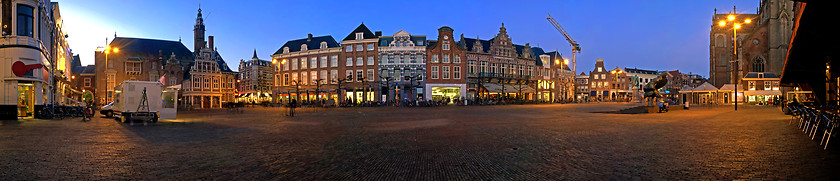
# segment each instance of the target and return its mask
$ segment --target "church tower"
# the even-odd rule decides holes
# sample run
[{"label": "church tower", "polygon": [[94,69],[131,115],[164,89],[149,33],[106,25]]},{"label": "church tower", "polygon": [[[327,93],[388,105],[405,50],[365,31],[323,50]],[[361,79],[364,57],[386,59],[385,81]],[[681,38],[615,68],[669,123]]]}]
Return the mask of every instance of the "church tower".
[{"label": "church tower", "polygon": [[201,10],[199,7],[196,22],[196,23],[194,27],[194,54],[198,54],[202,48],[204,48],[206,43],[205,40],[205,25],[203,24],[203,20],[201,12]]}]

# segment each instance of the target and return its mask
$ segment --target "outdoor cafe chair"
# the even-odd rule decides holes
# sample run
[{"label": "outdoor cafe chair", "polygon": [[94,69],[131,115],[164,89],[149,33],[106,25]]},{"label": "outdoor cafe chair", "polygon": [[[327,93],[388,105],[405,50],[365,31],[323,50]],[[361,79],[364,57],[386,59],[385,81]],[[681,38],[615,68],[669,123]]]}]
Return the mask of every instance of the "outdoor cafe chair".
[{"label": "outdoor cafe chair", "polygon": [[805,118],[800,125],[800,129],[802,129],[803,133],[808,133],[808,129],[809,127],[813,122],[816,117],[815,111],[813,109],[807,108],[805,110]]},{"label": "outdoor cafe chair", "polygon": [[810,135],[809,136],[814,140],[820,127],[824,122],[828,120],[825,113],[820,113],[819,111],[815,111],[814,114],[815,114],[814,119],[811,123],[809,127],[810,130],[809,131]]},{"label": "outdoor cafe chair", "polygon": [[788,107],[789,111],[790,109],[791,114],[791,118],[789,122],[789,125],[792,125],[793,122],[797,122],[800,120],[801,120],[802,113],[799,107],[800,106],[790,105]]},{"label": "outdoor cafe chair", "polygon": [[836,117],[838,116],[834,115],[822,115],[827,119],[824,134],[821,139],[820,144],[821,145],[825,144],[824,149],[825,150],[827,149],[828,145],[828,143],[830,139],[834,133],[838,125]]}]

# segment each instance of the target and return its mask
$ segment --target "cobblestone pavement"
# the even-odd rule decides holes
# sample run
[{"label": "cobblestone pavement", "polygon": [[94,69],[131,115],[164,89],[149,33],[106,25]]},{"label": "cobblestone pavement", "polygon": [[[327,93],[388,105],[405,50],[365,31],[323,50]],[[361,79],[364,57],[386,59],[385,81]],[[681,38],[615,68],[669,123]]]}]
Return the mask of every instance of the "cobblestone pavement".
[{"label": "cobblestone pavement", "polygon": [[111,119],[97,118],[89,122],[80,122],[76,119],[52,120],[25,120],[0,125],[0,180],[39,180],[116,179],[239,180],[557,180],[561,179],[578,180],[703,179],[761,179],[828,180],[840,176],[838,151],[827,151],[788,123],[788,118],[775,107],[744,106],[736,112],[730,107],[694,107],[690,110],[676,110],[661,114],[612,114],[591,112],[616,110],[633,106],[632,104],[580,104],[415,108],[360,108],[302,109],[295,118],[285,117],[286,108],[248,108],[242,113],[233,113],[226,110],[198,111],[180,114],[178,122],[165,122],[149,126],[121,124]]}]

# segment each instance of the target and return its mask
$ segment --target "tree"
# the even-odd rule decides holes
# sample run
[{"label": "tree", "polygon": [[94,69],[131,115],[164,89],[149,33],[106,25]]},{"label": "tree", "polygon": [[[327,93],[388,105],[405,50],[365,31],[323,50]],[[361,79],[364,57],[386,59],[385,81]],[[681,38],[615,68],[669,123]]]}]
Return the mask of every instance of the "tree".
[{"label": "tree", "polygon": [[[317,98],[319,94],[320,96],[320,88],[322,85],[322,81],[325,81],[323,79],[319,79],[312,81],[315,83],[316,87],[315,91],[316,93],[316,98]],[[323,105],[319,102],[321,101],[317,101],[319,106],[321,106]]]},{"label": "tree", "polygon": [[[391,90],[390,87],[390,82],[394,80],[394,78],[392,77],[386,77],[380,76],[379,75],[380,79],[385,80],[385,82],[384,87],[388,87],[388,93],[386,94],[390,95]],[[392,97],[388,95],[389,99],[390,100],[386,100],[386,102],[392,102]],[[380,83],[381,85],[381,80]],[[379,86],[382,87],[384,86]]]},{"label": "tree", "polygon": [[[299,104],[300,100],[300,85],[302,81],[300,80],[292,80],[291,82],[294,87],[295,85],[296,95],[296,99],[298,102]],[[296,105],[291,105],[294,106],[298,106]]]},{"label": "tree", "polygon": [[339,102],[335,105],[338,106],[340,105],[340,102],[343,102],[344,98],[344,96],[341,91],[342,87],[342,83],[348,81],[346,80],[351,80],[351,78],[352,77],[348,76],[347,77],[340,79],[337,80],[337,89],[336,87],[338,100]]}]

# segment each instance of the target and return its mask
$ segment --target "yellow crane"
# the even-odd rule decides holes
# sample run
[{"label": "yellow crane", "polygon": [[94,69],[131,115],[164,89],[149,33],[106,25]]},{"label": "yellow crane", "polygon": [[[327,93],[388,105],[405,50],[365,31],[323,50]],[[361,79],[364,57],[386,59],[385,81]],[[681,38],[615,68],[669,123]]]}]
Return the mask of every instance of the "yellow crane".
[{"label": "yellow crane", "polygon": [[562,34],[571,45],[572,47],[572,65],[573,63],[572,71],[575,72],[575,76],[576,74],[576,55],[581,52],[580,46],[577,42],[577,41],[573,40],[571,36],[549,15],[551,14],[548,14],[547,20]]}]

